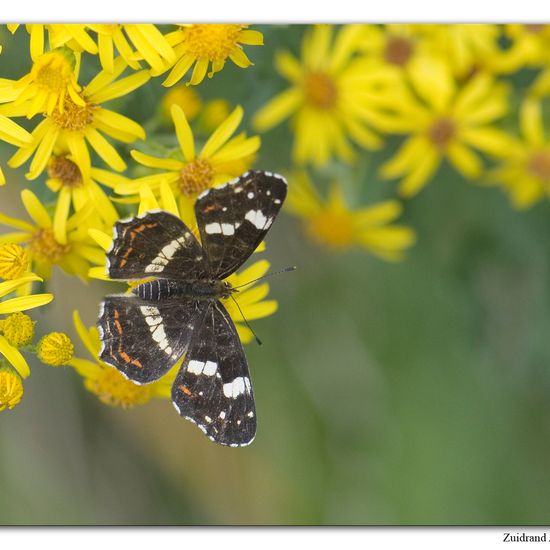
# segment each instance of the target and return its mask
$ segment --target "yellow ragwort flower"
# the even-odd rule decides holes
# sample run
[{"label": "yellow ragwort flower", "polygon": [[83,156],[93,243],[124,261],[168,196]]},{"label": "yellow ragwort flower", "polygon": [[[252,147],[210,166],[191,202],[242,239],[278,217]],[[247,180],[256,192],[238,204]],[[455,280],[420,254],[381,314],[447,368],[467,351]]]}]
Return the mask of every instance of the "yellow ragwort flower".
[{"label": "yellow ragwort flower", "polygon": [[43,336],[37,345],[36,352],[38,358],[44,363],[51,366],[60,366],[69,364],[74,352],[74,346],[71,340],[66,334],[59,332],[53,332]]},{"label": "yellow ragwort flower", "polygon": [[[9,315],[45,305],[49,303],[53,299],[53,295],[49,293],[30,295],[30,291],[24,294],[1,301],[0,302],[0,315]],[[26,378],[30,373],[30,369],[25,359],[16,346],[10,343],[6,335],[0,335],[0,353],[16,370],[22,378]],[[14,280],[11,280],[0,283],[0,299],[23,287],[29,288],[32,282],[43,280],[35,274],[29,274]],[[13,335],[17,328],[12,327],[8,332]],[[4,319],[3,327],[6,327]],[[28,326],[27,322],[23,321]]]},{"label": "yellow ragwort flower", "polygon": [[175,153],[179,157],[159,158],[135,150],[131,152],[133,159],[147,167],[164,171],[143,177],[115,187],[115,192],[124,195],[136,195],[143,184],[147,182],[156,193],[161,182],[165,181],[169,183],[175,196],[179,197],[180,207],[191,211],[196,198],[202,191],[230,180],[244,172],[249,168],[254,155],[260,147],[260,138],[256,136],[247,138],[244,132],[232,138],[243,117],[242,107],[237,107],[217,128],[207,140],[197,155],[194,136],[183,110],[177,105],[172,105],[172,116],[180,149]]},{"label": "yellow ragwort flower", "polygon": [[289,195],[287,201],[288,210],[303,219],[306,234],[316,243],[334,251],[339,251],[358,246],[386,260],[393,261],[403,259],[404,251],[415,243],[415,231],[405,226],[392,224],[403,211],[399,201],[389,200],[355,210],[347,206],[340,185],[333,181],[327,200],[323,200],[305,173],[299,173],[289,185]]},{"label": "yellow ragwort flower", "polygon": [[28,269],[30,262],[30,257],[27,250],[19,245],[12,243],[7,243],[9,244],[0,245],[0,277],[6,279],[16,279],[22,276]]},{"label": "yellow ragwort flower", "polygon": [[459,80],[467,77],[476,71],[483,69],[493,74],[503,72],[500,62],[502,51],[498,44],[501,36],[501,26],[493,24],[453,24],[418,24],[412,25],[414,31],[424,39],[423,47],[428,55],[435,57],[441,57],[448,65],[453,73]]},{"label": "yellow ragwort flower", "polygon": [[346,161],[354,160],[354,152],[349,142],[350,139],[365,149],[375,149],[381,146],[381,140],[372,128],[378,121],[377,99],[395,78],[372,60],[353,57],[361,42],[362,25],[347,25],[342,28],[334,40],[332,26],[322,25],[313,28],[305,37],[302,44],[302,60],[298,60],[288,52],[279,52],[275,59],[276,69],[291,83],[291,87],[279,94],[257,112],[253,122],[258,131],[267,131],[290,117],[294,136],[293,157],[297,162],[324,165],[334,156]]},{"label": "yellow ragwort flower", "polygon": [[187,120],[191,121],[197,116],[201,109],[202,105],[201,100],[198,94],[195,90],[184,85],[179,85],[173,87],[164,94],[160,104],[160,111],[163,122],[168,123],[172,121],[171,111],[172,105],[178,105],[183,111]]},{"label": "yellow ragwort flower", "polygon": [[[194,234],[196,238],[200,240],[194,213],[186,208],[178,208],[176,198],[165,180],[159,188],[160,199],[158,200],[146,184],[142,186],[140,194],[141,198],[138,212],[140,215],[148,211],[162,209],[180,218]],[[246,319],[251,320],[269,316],[277,310],[277,302],[273,300],[265,300],[270,288],[266,282],[256,286],[252,284],[241,289],[233,296],[238,303]],[[265,275],[269,267],[269,263],[265,260],[261,260],[254,263],[240,273],[231,274],[226,280],[234,287],[239,286]],[[232,298],[222,300],[236,325],[237,331],[242,341],[248,343],[253,337],[251,332],[243,323],[243,318]],[[93,229],[89,232],[99,245],[106,251],[112,248],[112,237],[103,232]],[[90,269],[90,276],[109,281],[105,267]],[[129,284],[131,288],[144,281],[134,281]],[[258,248],[258,252],[264,250],[263,242]]]},{"label": "yellow ragwort flower", "polygon": [[17,348],[30,344],[34,337],[34,328],[35,322],[27,315],[21,312],[14,312],[5,319],[0,319],[0,333],[4,335],[9,344]]},{"label": "yellow ragwort flower", "polygon": [[102,362],[98,359],[101,349],[101,345],[98,331],[95,326],[86,329],[77,311],[73,311],[73,317],[74,325],[78,336],[92,358],[91,360],[74,357],[68,362],[84,380],[84,384],[87,390],[96,395],[105,405],[118,406],[125,408],[143,404],[154,398],[170,399],[172,385],[181,362],[177,363],[168,373],[156,381],[145,385],[139,385],[127,379],[115,368]]},{"label": "yellow ragwort flower", "polygon": [[0,412],[7,408],[11,409],[18,405],[23,397],[24,389],[21,378],[17,372],[8,365],[4,365],[0,364]]},{"label": "yellow ragwort flower", "polygon": [[191,24],[189,25],[180,25],[177,30],[166,35],[166,40],[174,49],[176,56],[176,63],[165,66],[161,71],[154,71],[153,74],[160,74],[174,65],[163,85],[172,86],[181,80],[194,64],[194,68],[188,84],[195,85],[201,83],[207,74],[209,78],[223,69],[225,63],[229,58],[237,67],[248,68],[252,63],[243,50],[242,45],[263,45],[263,35],[258,31],[248,29],[248,25],[232,24]]},{"label": "yellow ragwort flower", "polygon": [[513,140],[507,148],[503,151],[502,162],[490,175],[490,183],[501,185],[507,192],[513,205],[521,209],[530,207],[539,200],[545,197],[550,197],[550,138],[545,130],[542,116],[540,102],[530,99],[524,102],[520,111],[520,128],[522,138]]},{"label": "yellow ragwort flower", "polygon": [[507,39],[511,41],[511,45],[503,52],[498,60],[503,72],[512,73],[526,66],[531,67],[545,66],[550,60],[550,25],[546,24],[507,24],[504,28],[504,33]]},{"label": "yellow ragwort flower", "polygon": [[45,113],[50,116],[56,108],[63,114],[66,95],[75,103],[82,108],[87,105],[80,95],[81,88],[77,81],[75,70],[76,63],[73,52],[67,48],[61,48],[43,54],[35,60],[30,72],[18,80],[12,82],[13,93],[17,95],[12,103],[14,107],[26,104],[26,115],[29,119],[39,113]]},{"label": "yellow ragwort flower", "polygon": [[[53,49],[58,48],[65,45],[77,52],[85,51],[91,54],[98,54],[97,47],[92,38],[87,34],[86,29],[87,25],[79,24],[26,24],[25,27],[30,36],[30,50],[31,58],[34,62],[44,53],[45,35],[47,30],[49,46]],[[16,24],[7,24],[8,28],[12,34],[16,32],[20,25]]]},{"label": "yellow ragwort flower", "polygon": [[479,73],[460,86],[452,76],[448,65],[437,60],[423,58],[417,62],[410,72],[410,86],[397,86],[392,93],[386,93],[387,119],[381,126],[385,131],[409,136],[394,157],[381,167],[381,175],[386,178],[403,178],[398,191],[402,196],[409,197],[417,193],[434,175],[443,159],[447,159],[464,176],[472,179],[480,176],[484,165],[474,149],[498,157],[511,141],[507,135],[493,126],[494,122],[505,115],[508,109],[506,89],[485,73]]},{"label": "yellow ragwort flower", "polygon": [[130,67],[136,70],[141,68],[137,57],[145,59],[152,69],[159,72],[163,72],[166,66],[174,63],[176,59],[176,54],[164,35],[152,24],[89,24],[89,28],[97,33],[97,41],[100,61],[103,69],[109,72],[114,72],[114,58],[116,50]]},{"label": "yellow ragwort flower", "polygon": [[[85,105],[80,105],[74,102],[70,95],[65,96],[62,110],[57,108],[37,125],[32,132],[32,143],[20,147],[7,163],[12,167],[19,167],[33,156],[27,178],[36,179],[46,167],[55,148],[70,151],[74,162],[78,165],[85,177],[89,176],[91,166],[89,145],[110,168],[117,171],[126,170],[126,165],[121,156],[103,134],[125,143],[131,143],[138,139],[145,139],[145,133],[142,127],[125,116],[102,107],[101,103],[126,95],[143,85],[151,76],[144,70],[121,79],[117,79],[126,67],[124,60],[117,58],[114,72],[101,71],[79,94]],[[28,101],[17,106],[12,102],[0,106],[0,113],[10,116],[26,116],[32,104]]]},{"label": "yellow ragwort flower", "polygon": [[36,195],[26,188],[21,194],[22,201],[33,223],[27,222],[0,213],[0,223],[14,228],[18,231],[0,236],[0,245],[8,242],[27,243],[27,249],[30,254],[32,269],[45,278],[50,278],[53,265],[58,265],[67,273],[86,278],[91,263],[98,265],[104,262],[104,255],[89,236],[87,231],[91,227],[102,227],[94,214],[93,206],[89,204],[68,218],[63,212],[56,211],[56,215],[53,220]]},{"label": "yellow ragwort flower", "polygon": [[124,177],[109,171],[91,166],[89,177],[85,177],[69,151],[58,151],[53,153],[48,163],[47,170],[48,177],[46,184],[50,190],[58,193],[55,218],[62,217],[67,218],[71,204],[76,212],[91,204],[97,217],[107,226],[112,226],[119,216],[117,211],[110,199],[98,182],[112,188],[128,180]]}]

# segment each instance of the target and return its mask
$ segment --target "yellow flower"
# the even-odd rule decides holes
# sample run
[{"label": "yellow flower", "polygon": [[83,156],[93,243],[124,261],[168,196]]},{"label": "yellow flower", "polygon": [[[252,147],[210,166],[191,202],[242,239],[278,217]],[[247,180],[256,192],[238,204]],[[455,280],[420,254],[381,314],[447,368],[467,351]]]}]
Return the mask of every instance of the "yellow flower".
[{"label": "yellow flower", "polygon": [[75,72],[75,61],[73,51],[64,48],[42,54],[33,64],[31,70],[27,75],[12,83],[13,93],[17,95],[13,102],[14,107],[27,103],[26,116],[30,119],[38,113],[45,113],[49,115],[56,109],[63,113],[65,99],[67,94],[74,103],[82,108],[87,105],[80,95],[81,88],[78,84]]},{"label": "yellow flower", "polygon": [[512,42],[511,46],[505,52],[499,62],[502,67],[503,72],[513,72],[518,70],[526,65],[531,67],[546,65],[550,60],[550,25],[544,24],[509,24],[504,27],[506,37]]},{"label": "yellow flower", "polygon": [[114,72],[114,62],[115,48],[129,66],[134,69],[139,69],[140,65],[133,48],[137,49],[137,54],[147,62],[153,70],[162,72],[167,64],[173,64],[176,59],[176,54],[167,40],[154,24],[91,24],[87,26],[97,33],[99,56],[102,68],[108,72]]},{"label": "yellow flower", "polygon": [[[31,134],[4,115],[0,114],[0,140],[7,142],[18,147],[21,147],[32,142],[32,138]],[[5,177],[0,167],[0,186],[6,183]],[[2,95],[2,87],[0,84],[0,98]]]},{"label": "yellow flower", "polygon": [[381,126],[388,132],[410,135],[394,157],[382,166],[381,173],[385,178],[403,178],[399,190],[402,196],[410,197],[415,194],[429,181],[445,157],[465,177],[478,178],[484,165],[473,148],[497,157],[510,142],[507,135],[491,125],[507,113],[508,107],[505,88],[497,83],[487,74],[478,73],[460,87],[452,77],[448,65],[434,60],[421,59],[410,72],[410,86],[400,86],[386,96],[388,110],[387,119]]},{"label": "yellow flower", "polygon": [[406,71],[410,62],[420,55],[424,54],[425,48],[425,41],[421,33],[415,28],[421,25],[401,24],[388,24],[383,26],[375,25],[362,25],[361,35],[357,45],[358,49],[379,65],[395,71]]},{"label": "yellow flower", "polygon": [[201,109],[201,99],[195,90],[183,85],[179,85],[173,87],[165,93],[161,101],[160,108],[163,121],[168,122],[172,120],[171,115],[171,111],[172,105],[178,105],[183,111],[187,120],[190,121],[194,119]]},{"label": "yellow flower", "polygon": [[0,331],[5,337],[9,344],[17,348],[30,344],[34,337],[34,328],[35,322],[27,315],[18,311],[10,315],[5,319],[0,319]]},{"label": "yellow flower", "polygon": [[7,408],[11,409],[20,403],[23,396],[24,390],[21,378],[17,372],[9,366],[0,364],[0,412]]},{"label": "yellow flower", "polygon": [[[44,52],[45,36],[45,32],[48,31],[48,40],[51,48],[54,49],[66,45],[77,52],[85,51],[91,54],[98,54],[97,47],[93,40],[86,32],[86,25],[80,24],[27,24],[25,27],[30,36],[30,46],[31,60],[36,61]],[[20,25],[16,24],[7,24],[8,28],[12,34],[15,33]]]},{"label": "yellow flower", "polygon": [[324,165],[334,156],[349,162],[355,157],[349,139],[367,149],[375,149],[381,146],[381,139],[371,128],[378,120],[377,98],[395,77],[380,68],[375,61],[352,58],[358,47],[363,29],[361,25],[347,25],[342,28],[333,42],[332,26],[321,25],[308,32],[303,41],[301,62],[288,52],[280,52],[276,55],[275,64],[278,72],[291,82],[291,86],[267,103],[254,117],[254,125],[260,131],[267,131],[290,116],[295,139],[293,149],[294,159],[300,163],[312,162],[316,165]]},{"label": "yellow flower", "polygon": [[14,243],[8,243],[10,244],[0,245],[0,277],[7,279],[16,279],[22,276],[24,272],[28,269],[30,261],[29,255],[26,249]]},{"label": "yellow flower", "polygon": [[119,185],[114,189],[117,193],[125,195],[136,195],[143,184],[147,182],[155,192],[163,180],[169,183],[176,197],[180,197],[180,207],[191,211],[196,197],[204,190],[230,180],[247,170],[254,155],[260,147],[260,140],[257,136],[248,138],[242,133],[232,138],[243,117],[242,107],[237,107],[218,127],[210,136],[198,154],[196,153],[194,136],[183,110],[177,105],[172,105],[172,116],[180,149],[177,153],[181,158],[158,158],[135,150],[131,152],[133,159],[149,168],[162,169],[162,172],[139,178],[126,184]]},{"label": "yellow flower", "polygon": [[[43,294],[29,295],[30,291],[22,295],[0,301],[0,315],[8,315],[42,306],[48,303],[53,299],[53,295],[47,293]],[[26,378],[30,373],[29,366],[17,347],[10,343],[6,335],[0,335],[0,355],[3,355],[8,362],[12,364],[22,378]],[[0,283],[0,299],[7,295],[22,287],[29,287],[32,282],[43,280],[35,274],[29,274],[14,280],[11,280]],[[3,327],[6,327],[4,319]],[[14,328],[12,327],[12,336]]]},{"label": "yellow flower", "polygon": [[[196,237],[200,240],[194,213],[186,208],[182,209],[178,208],[176,198],[165,180],[160,186],[160,200],[158,200],[147,185],[143,185],[140,192],[141,198],[138,212],[140,215],[148,211],[162,209],[180,218],[193,232]],[[251,320],[271,315],[277,308],[277,302],[273,300],[264,300],[269,291],[269,286],[266,282],[257,286],[248,285],[233,296],[238,303],[245,318]],[[232,286],[236,287],[263,276],[269,268],[269,263],[265,260],[259,260],[238,274],[232,274],[226,279]],[[237,331],[242,341],[248,343],[253,337],[251,332],[243,323],[243,318],[232,298],[223,301],[236,325]],[[106,251],[112,248],[112,237],[103,232],[93,229],[89,232],[99,245]],[[90,276],[105,280],[109,280],[104,266],[90,269]],[[130,288],[144,281],[134,281],[130,284]],[[264,249],[263,243],[257,248],[258,252]]]},{"label": "yellow flower", "polygon": [[73,311],[73,319],[75,328],[80,339],[92,358],[91,360],[74,357],[68,362],[84,380],[84,384],[87,390],[96,395],[104,404],[126,408],[143,404],[154,398],[170,399],[172,385],[181,362],[177,363],[168,373],[156,381],[145,385],[139,385],[127,379],[115,368],[104,363],[98,359],[101,349],[101,345],[98,331],[95,326],[86,329],[77,311]]},{"label": "yellow flower", "polygon": [[[27,178],[36,179],[46,167],[55,148],[68,150],[85,177],[89,176],[91,165],[88,144],[108,166],[117,171],[126,170],[126,164],[111,143],[101,133],[125,143],[131,143],[138,139],[144,139],[145,133],[141,126],[125,116],[101,107],[101,103],[126,95],[144,84],[151,77],[145,70],[117,80],[126,67],[125,61],[117,57],[114,73],[101,71],[80,93],[84,106],[75,103],[68,94],[65,97],[62,110],[57,108],[34,128],[31,143],[21,147],[8,163],[12,167],[19,167],[34,155]],[[25,116],[31,107],[29,102],[16,106],[13,102],[0,106],[0,112],[10,116]]]},{"label": "yellow flower", "polygon": [[346,205],[342,190],[337,182],[332,183],[327,201],[322,199],[305,173],[299,173],[289,187],[289,194],[287,204],[289,211],[303,219],[306,233],[313,241],[334,251],[340,251],[354,246],[358,246],[386,260],[393,261],[402,259],[405,250],[415,242],[415,231],[405,226],[392,224],[403,211],[399,201],[390,200],[356,210],[352,210]]},{"label": "yellow flower", "polygon": [[514,206],[521,209],[529,207],[545,196],[550,197],[550,140],[545,130],[539,101],[527,100],[522,106],[520,113],[520,127],[522,138],[514,140],[503,152],[503,160],[500,166],[490,174],[490,183],[499,184],[507,191]]},{"label": "yellow flower", "polygon": [[197,127],[199,131],[205,134],[209,134],[214,130],[230,115],[231,109],[229,102],[224,99],[221,98],[208,101],[201,110],[197,123]]},{"label": "yellow flower", "polygon": [[63,212],[52,219],[45,208],[36,196],[30,190],[24,189],[21,194],[22,201],[29,215],[34,223],[29,223],[0,213],[0,223],[14,228],[18,231],[0,236],[0,245],[7,242],[20,243],[27,243],[27,249],[30,255],[33,269],[44,278],[50,278],[53,265],[58,265],[67,273],[86,278],[91,263],[100,264],[104,261],[103,253],[94,243],[88,235],[88,228],[100,225],[92,218],[93,207],[90,203],[85,207],[68,218]]},{"label": "yellow flower", "polygon": [[[194,64],[193,72],[188,84],[195,85],[201,83],[208,72],[209,79],[223,68],[228,58],[236,65],[243,68],[253,65],[243,50],[242,45],[263,45],[263,36],[260,32],[248,29],[248,25],[230,24],[192,24],[190,25],[181,25],[177,30],[166,35],[166,39],[174,49],[177,60],[163,85],[171,86],[179,82]],[[163,70],[152,73],[159,74],[171,66],[167,65]]]},{"label": "yellow flower", "polygon": [[51,366],[60,366],[69,364],[69,363],[73,356],[74,346],[71,340],[66,334],[59,332],[52,332],[42,337],[37,345],[36,352],[38,358],[44,363]]},{"label": "yellow flower", "polygon": [[467,77],[473,72],[483,68],[492,73],[501,72],[502,68],[499,64],[501,53],[499,42],[501,31],[501,26],[492,24],[454,24],[422,24],[412,25],[416,32],[424,37],[425,41],[424,47],[428,55],[442,57],[448,64],[454,76],[460,79]]},{"label": "yellow flower", "polygon": [[79,211],[88,205],[92,205],[98,218],[107,226],[112,226],[118,218],[118,213],[110,199],[98,183],[102,183],[112,188],[116,185],[128,181],[124,177],[102,169],[91,167],[89,176],[85,177],[70,153],[66,151],[52,154],[48,163],[47,172],[49,177],[46,181],[46,185],[53,191],[58,193],[56,208],[57,217],[68,217],[71,202],[75,211]]}]

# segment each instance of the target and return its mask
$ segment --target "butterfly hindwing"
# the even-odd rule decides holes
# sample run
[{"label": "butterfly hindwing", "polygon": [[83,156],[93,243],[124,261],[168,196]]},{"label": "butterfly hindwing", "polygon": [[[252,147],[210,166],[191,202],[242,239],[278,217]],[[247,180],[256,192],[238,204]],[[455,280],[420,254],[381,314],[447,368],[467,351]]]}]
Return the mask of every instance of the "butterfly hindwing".
[{"label": "butterfly hindwing", "polygon": [[245,446],[253,441],[256,431],[256,411],[248,367],[244,351],[233,322],[224,306],[219,302],[210,302],[202,324],[197,327],[190,344],[183,364],[174,383],[172,393],[173,403],[181,415],[198,425],[210,439],[220,444],[232,446]]},{"label": "butterfly hindwing", "polygon": [[115,367],[128,378],[139,383],[148,383],[160,378],[173,366],[186,350],[196,325],[200,323],[205,313],[207,304],[203,301],[179,301],[149,302],[132,295],[108,295],[102,305],[98,323],[102,344],[100,359],[106,363]]},{"label": "butterfly hindwing", "polygon": [[287,186],[285,179],[278,175],[267,172],[249,171],[231,182],[208,190],[199,196],[195,204],[195,213],[201,237],[201,241],[209,260],[212,276],[223,279],[240,267],[261,243],[279,211],[286,196]]},{"label": "butterfly hindwing", "polygon": [[165,211],[156,211],[115,223],[113,245],[107,255],[109,277],[116,279],[138,279],[150,277],[169,278],[178,278],[183,272],[189,277],[202,278],[208,276],[209,268],[201,246],[190,230],[179,218]]}]

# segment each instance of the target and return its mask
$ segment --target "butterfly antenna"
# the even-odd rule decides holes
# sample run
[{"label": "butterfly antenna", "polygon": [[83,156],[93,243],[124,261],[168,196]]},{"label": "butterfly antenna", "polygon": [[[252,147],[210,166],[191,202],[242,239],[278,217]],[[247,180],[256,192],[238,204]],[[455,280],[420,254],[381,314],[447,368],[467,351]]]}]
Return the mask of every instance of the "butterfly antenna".
[{"label": "butterfly antenna", "polygon": [[257,335],[248,322],[243,313],[238,303],[234,297],[233,295],[230,295],[231,299],[233,300],[237,307],[246,325],[252,333],[258,345],[262,345],[262,342]]},{"label": "butterfly antenna", "polygon": [[296,270],[296,266],[290,266],[283,269],[273,272],[268,273],[262,276],[237,286],[231,288],[234,289],[232,290],[238,289],[253,283],[259,280],[264,279],[271,276],[286,272],[290,272]]}]

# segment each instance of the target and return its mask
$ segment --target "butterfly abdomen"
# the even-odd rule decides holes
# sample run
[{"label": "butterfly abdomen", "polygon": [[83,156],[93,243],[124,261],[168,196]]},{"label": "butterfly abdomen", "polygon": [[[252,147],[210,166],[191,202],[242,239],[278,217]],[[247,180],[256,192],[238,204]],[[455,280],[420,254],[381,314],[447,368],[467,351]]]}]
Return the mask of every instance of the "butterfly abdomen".
[{"label": "butterfly abdomen", "polygon": [[231,293],[230,287],[222,281],[216,280],[201,280],[179,281],[164,279],[158,279],[143,283],[134,288],[132,292],[139,297],[145,300],[154,301],[159,301],[174,298],[190,298],[198,300],[216,300],[223,297],[228,297]]}]

